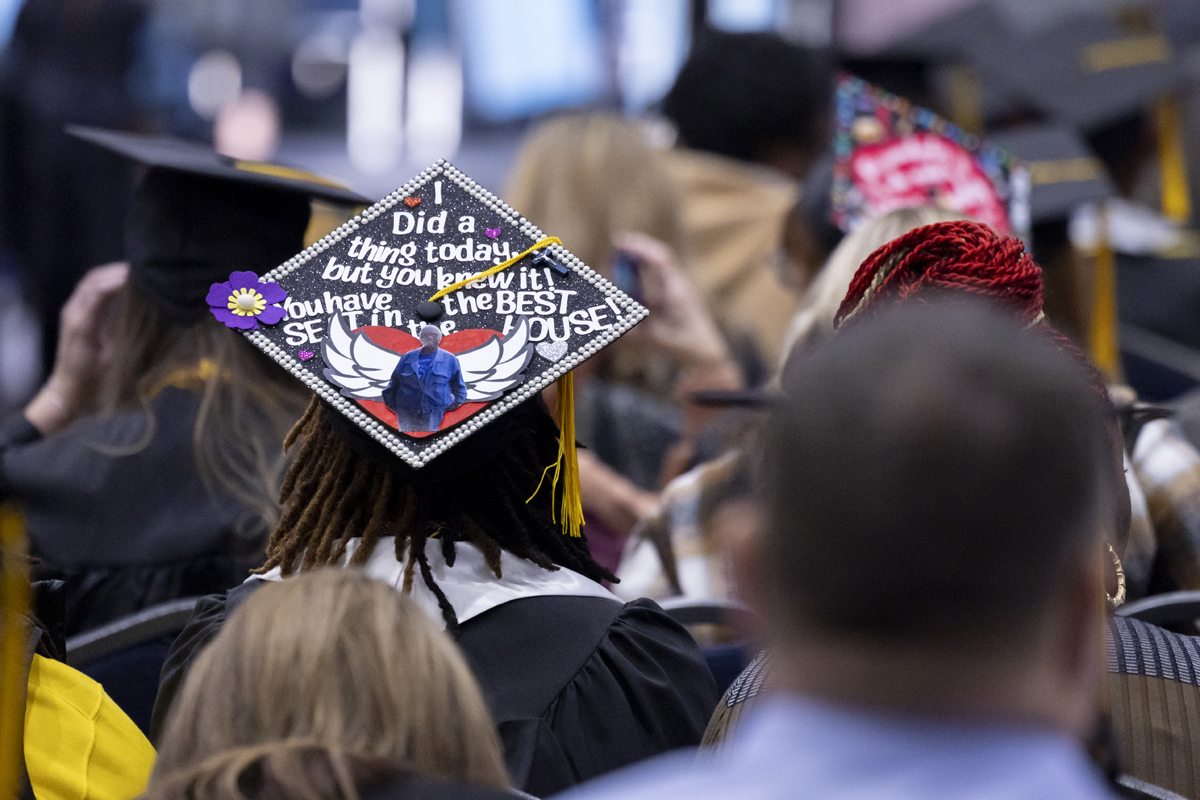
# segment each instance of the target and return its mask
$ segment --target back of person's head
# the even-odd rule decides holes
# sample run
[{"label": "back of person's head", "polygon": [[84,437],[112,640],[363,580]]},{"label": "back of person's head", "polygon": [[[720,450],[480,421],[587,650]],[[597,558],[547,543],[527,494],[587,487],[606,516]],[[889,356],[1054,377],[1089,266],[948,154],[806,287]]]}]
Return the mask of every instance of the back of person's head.
[{"label": "back of person's head", "polygon": [[415,604],[390,587],[356,570],[322,570],[293,580],[273,582],[255,592],[232,616],[194,664],[172,709],[146,797],[197,800],[239,800],[243,798],[354,798],[354,784],[398,773],[497,788],[509,785],[499,741],[478,687],[456,646]]},{"label": "back of person's head", "polygon": [[826,141],[828,129],[827,110],[831,101],[832,85],[827,67],[811,52],[771,34],[706,31],[695,41],[692,51],[663,103],[663,111],[677,126],[681,142],[689,147],[742,160],[770,163],[783,151],[802,152],[793,171],[799,178]]},{"label": "back of person's head", "polygon": [[[936,223],[915,228],[887,242],[865,258],[855,274],[835,318],[835,326],[854,324],[897,305],[920,304],[941,298],[948,301],[988,299],[1070,356],[1102,405],[1110,406],[1104,378],[1071,339],[1051,326],[1045,319],[1042,271],[1018,238],[1000,235],[983,223],[962,220]],[[1123,440],[1114,415],[1106,416],[1110,443],[1109,469],[1121,479],[1114,487],[1114,520],[1110,542],[1119,554],[1124,552],[1131,517],[1129,494],[1124,482]]]},{"label": "back of person's head", "polygon": [[552,571],[562,566],[598,581],[616,578],[592,559],[585,536],[566,536],[554,513],[561,505],[565,481],[542,480],[547,467],[558,459],[558,427],[539,395],[533,396],[420,469],[411,468],[342,415],[316,398],[285,440],[286,450],[301,440],[296,458],[285,478],[280,497],[284,512],[267,545],[267,560],[259,573],[279,567],[284,575],[342,562],[352,538],[360,540],[348,563],[364,565],[382,539],[390,536],[398,562],[410,553],[403,588],[410,590],[417,571],[438,602],[449,630],[457,629],[457,614],[433,578],[425,544],[436,535],[449,567],[454,566],[456,542],[466,542],[480,548],[495,577],[500,578],[502,550]]},{"label": "back of person's head", "polygon": [[1008,316],[977,301],[948,304],[930,301],[893,309],[847,329],[784,376],[784,399],[768,424],[766,494],[769,517],[764,543],[772,609],[781,638],[806,635],[907,647],[1003,647],[1016,652],[1038,640],[1044,619],[1072,566],[1098,554],[1099,532],[1112,517],[1104,500],[1112,491],[1102,406],[1072,358]]}]

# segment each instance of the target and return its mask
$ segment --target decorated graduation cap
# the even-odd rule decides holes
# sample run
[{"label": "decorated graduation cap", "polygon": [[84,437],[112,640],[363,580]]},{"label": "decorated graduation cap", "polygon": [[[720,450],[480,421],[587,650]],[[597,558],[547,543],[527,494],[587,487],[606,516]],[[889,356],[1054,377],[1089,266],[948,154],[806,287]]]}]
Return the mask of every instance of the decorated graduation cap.
[{"label": "decorated graduation cap", "polygon": [[561,426],[560,457],[553,479],[565,481],[563,522],[577,532],[581,519],[574,448],[571,370],[625,333],[649,312],[515,211],[450,164],[441,160],[319,241],[262,276],[239,271],[213,286],[209,299],[215,317],[245,333],[252,342],[312,389],[323,401],[406,464],[418,470],[557,381]]},{"label": "decorated graduation cap", "polygon": [[132,283],[169,318],[183,325],[193,324],[208,316],[207,294],[213,282],[227,278],[234,271],[266,271],[301,249],[310,219],[310,199],[319,198],[341,205],[366,205],[371,201],[344,187],[304,171],[264,162],[241,161],[220,155],[207,146],[170,137],[142,135],[80,126],[67,126],[69,134],[149,167],[136,189],[133,206],[126,220],[126,250]]},{"label": "decorated graduation cap", "polygon": [[832,221],[844,230],[854,230],[862,221],[901,208],[933,204],[985,223],[1001,234],[1028,236],[1029,174],[1012,154],[952,124],[933,113],[851,75],[843,74],[837,83],[834,181],[832,191]]},{"label": "decorated graduation cap", "polygon": [[1017,157],[1027,167],[1030,187],[1029,210],[1032,223],[1067,219],[1079,205],[1106,200],[1117,192],[1102,161],[1096,157],[1076,130],[1066,125],[1049,123],[1032,125],[991,134],[989,138],[992,143]]}]

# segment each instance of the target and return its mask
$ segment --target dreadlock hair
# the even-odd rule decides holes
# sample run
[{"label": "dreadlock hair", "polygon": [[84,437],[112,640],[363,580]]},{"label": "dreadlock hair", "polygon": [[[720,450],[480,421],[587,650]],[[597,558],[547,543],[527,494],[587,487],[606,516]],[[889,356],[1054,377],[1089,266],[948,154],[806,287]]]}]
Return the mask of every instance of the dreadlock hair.
[{"label": "dreadlock hair", "polygon": [[956,294],[985,299],[1008,308],[1031,329],[1039,331],[1078,362],[1095,393],[1107,404],[1108,394],[1103,378],[1084,354],[1071,340],[1048,324],[1044,319],[1042,270],[1028,253],[1019,239],[1000,235],[985,224],[963,220],[936,223],[915,228],[880,247],[862,262],[835,317],[835,328],[853,319],[866,318],[895,303],[952,299]]},{"label": "dreadlock hair", "polygon": [[427,539],[439,537],[447,566],[454,566],[457,542],[466,541],[480,548],[491,571],[500,579],[502,549],[551,571],[563,566],[594,580],[617,582],[616,576],[593,560],[584,537],[564,536],[552,510],[560,506],[562,486],[553,489],[548,480],[539,488],[544,470],[558,458],[558,429],[540,396],[534,396],[419,470],[409,467],[316,396],[283,443],[286,451],[302,440],[296,459],[285,477],[280,496],[283,514],[267,545],[267,559],[258,574],[279,567],[284,575],[340,563],[352,538],[361,537],[361,543],[350,558],[350,565],[364,565],[382,537],[393,537],[397,561],[411,554],[404,578],[404,591],[411,589],[415,568],[437,599],[449,631],[457,631],[456,612],[434,580],[425,551]]}]

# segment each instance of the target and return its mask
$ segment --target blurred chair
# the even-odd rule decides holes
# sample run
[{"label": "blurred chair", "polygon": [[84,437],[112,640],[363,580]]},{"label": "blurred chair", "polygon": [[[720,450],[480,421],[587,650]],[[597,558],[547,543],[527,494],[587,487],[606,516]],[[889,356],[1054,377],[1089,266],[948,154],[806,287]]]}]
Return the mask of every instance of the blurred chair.
[{"label": "blurred chair", "polygon": [[[731,601],[677,597],[663,600],[660,605],[674,620],[690,628],[697,625],[717,626],[738,632],[744,627],[741,623],[751,613],[744,605]],[[702,646],[706,661],[720,692],[723,693],[747,665],[749,658],[749,644],[745,640]]]},{"label": "blurred chair", "polygon": [[169,648],[190,617],[199,597],[187,597],[152,606],[99,627],[68,638],[66,643],[67,663],[100,683],[108,694],[147,735],[161,671]]},{"label": "blurred chair", "polygon": [[1140,600],[1125,604],[1115,610],[1114,614],[1171,629],[1180,625],[1189,625],[1200,616],[1200,591],[1191,590],[1170,592],[1151,596]]},{"label": "blurred chair", "polygon": [[1158,786],[1151,784],[1128,775],[1121,775],[1116,780],[1119,796],[1136,800],[1186,800],[1183,796]]},{"label": "blurred chair", "polygon": [[663,599],[660,605],[672,618],[686,626],[697,624],[714,624],[734,627],[750,612],[745,606],[733,601],[679,597]]}]

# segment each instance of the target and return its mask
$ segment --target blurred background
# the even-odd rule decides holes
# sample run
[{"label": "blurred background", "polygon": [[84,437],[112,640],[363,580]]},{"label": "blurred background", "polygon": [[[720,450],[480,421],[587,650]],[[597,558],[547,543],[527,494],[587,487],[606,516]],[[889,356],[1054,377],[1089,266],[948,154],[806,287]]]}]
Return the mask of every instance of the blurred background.
[{"label": "blurred background", "polygon": [[[53,318],[83,269],[121,257],[121,222],[133,182],[131,166],[63,135],[65,122],[182,136],[209,143],[234,158],[277,161],[318,172],[371,197],[383,196],[438,157],[448,158],[485,187],[501,193],[529,125],[566,109],[607,110],[644,123],[647,140],[656,147],[671,147],[674,132],[657,111],[695,40],[704,30],[767,31],[827,55],[833,63],[944,115],[966,130],[979,133],[1057,114],[1052,105],[1026,102],[1030,77],[988,72],[985,54],[1019,42],[1036,42],[1082,13],[1104,12],[1131,30],[1158,31],[1170,40],[1187,142],[1200,116],[1193,87],[1200,72],[1200,24],[1193,0],[1133,3],[1125,0],[791,0],[0,0],[0,407],[15,407],[37,387],[52,353]],[[1160,189],[1150,169],[1125,193],[1153,198]],[[1186,161],[1189,185],[1200,179],[1195,158]]]}]

